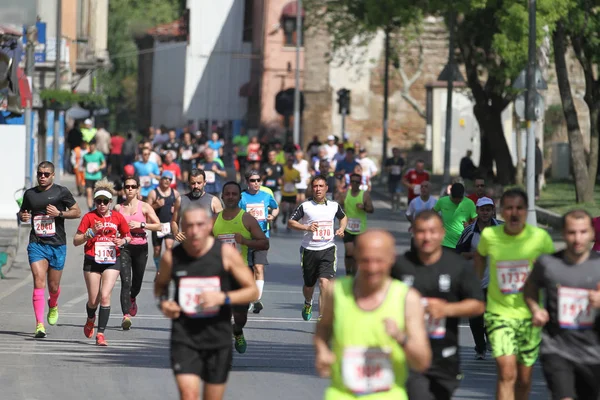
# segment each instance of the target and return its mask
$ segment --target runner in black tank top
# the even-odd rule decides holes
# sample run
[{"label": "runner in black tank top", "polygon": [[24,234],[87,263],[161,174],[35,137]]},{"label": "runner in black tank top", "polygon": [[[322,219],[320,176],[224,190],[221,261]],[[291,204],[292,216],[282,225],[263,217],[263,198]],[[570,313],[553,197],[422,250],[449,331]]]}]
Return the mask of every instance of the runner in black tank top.
[{"label": "runner in black tank top", "polygon": [[[155,283],[155,291],[158,306],[165,315],[173,320],[171,340],[171,363],[182,398],[200,398],[201,381],[204,381],[202,398],[222,399],[232,359],[231,338],[232,334],[231,317],[231,306],[251,303],[259,297],[252,273],[234,247],[223,246],[210,235],[212,225],[206,211],[198,205],[191,205],[184,213],[182,220],[182,231],[186,236],[185,242],[171,250],[165,250],[160,263],[160,272]],[[176,285],[174,300],[169,300],[168,286],[172,279]],[[198,379],[189,379],[190,375],[195,375]]]},{"label": "runner in black tank top", "polygon": [[159,183],[159,187],[149,193],[148,202],[154,209],[161,223],[162,227],[161,231],[156,232],[152,232],[153,255],[156,267],[158,271],[163,239],[165,244],[165,249],[173,249],[174,238],[171,231],[171,221],[173,216],[175,205],[181,197],[178,191],[170,187],[172,175],[167,172],[162,175]]}]

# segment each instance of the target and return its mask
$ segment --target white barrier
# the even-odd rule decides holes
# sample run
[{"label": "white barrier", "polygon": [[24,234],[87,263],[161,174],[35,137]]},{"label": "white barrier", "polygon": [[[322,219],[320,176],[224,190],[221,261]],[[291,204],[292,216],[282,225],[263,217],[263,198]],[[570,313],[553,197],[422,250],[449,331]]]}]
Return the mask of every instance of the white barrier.
[{"label": "white barrier", "polygon": [[19,208],[15,200],[15,192],[24,187],[25,177],[26,151],[26,130],[25,125],[0,125],[0,220],[9,220],[16,221],[16,214]]}]

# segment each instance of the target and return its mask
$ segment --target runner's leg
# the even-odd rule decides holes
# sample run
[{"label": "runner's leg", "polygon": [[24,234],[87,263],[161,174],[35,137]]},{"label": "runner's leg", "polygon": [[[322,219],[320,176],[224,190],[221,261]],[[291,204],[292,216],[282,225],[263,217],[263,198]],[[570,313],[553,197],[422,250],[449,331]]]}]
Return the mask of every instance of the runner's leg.
[{"label": "runner's leg", "polygon": [[121,263],[120,278],[121,282],[120,301],[123,316],[130,314],[131,302],[131,290],[132,268],[132,259],[131,252],[129,246],[125,246],[121,251]]},{"label": "runner's leg", "polygon": [[516,400],[515,391],[515,387],[517,380],[517,359],[516,355],[507,355],[496,358],[496,362],[498,374],[496,397],[497,400]]},{"label": "runner's leg", "polygon": [[201,381],[199,376],[192,374],[176,374],[176,380],[180,395],[180,400],[198,400],[200,397],[200,391]]},{"label": "runner's leg", "polygon": [[226,386],[225,384],[211,384],[205,383],[203,393],[203,400],[222,400],[225,392]]},{"label": "runner's leg", "polygon": [[344,242],[345,250],[345,263],[346,275],[349,276],[355,276],[356,272],[356,265],[354,257],[354,243],[352,242],[346,242],[345,244]]},{"label": "runner's leg", "polygon": [[117,279],[120,273],[120,268],[118,269],[106,269],[102,274],[100,293],[101,297],[100,302],[100,308],[98,322],[98,333],[104,333],[110,316],[110,306],[111,294]]},{"label": "runner's leg", "polygon": [[48,260],[42,260],[36,261],[30,264],[32,274],[34,282],[34,286],[32,300],[34,312],[37,324],[43,324],[44,320],[44,314],[45,306],[44,302],[46,283],[49,266],[48,265]]},{"label": "runner's leg", "polygon": [[532,366],[526,366],[521,364],[517,364],[517,376],[515,388],[515,400],[528,400],[532,382],[532,374],[533,370]]},{"label": "runner's leg", "polygon": [[141,245],[139,246],[135,246],[134,253],[132,259],[132,274],[131,293],[131,297],[134,302],[139,293],[140,293],[147,262],[148,254],[148,245]]}]

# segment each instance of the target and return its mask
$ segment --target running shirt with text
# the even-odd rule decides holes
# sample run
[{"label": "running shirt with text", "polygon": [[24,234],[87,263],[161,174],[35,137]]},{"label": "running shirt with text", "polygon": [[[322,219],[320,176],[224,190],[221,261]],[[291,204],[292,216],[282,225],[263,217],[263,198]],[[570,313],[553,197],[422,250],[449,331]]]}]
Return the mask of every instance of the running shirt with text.
[{"label": "running shirt with text", "polygon": [[302,243],[302,247],[308,250],[322,250],[334,246],[335,234],[335,219],[342,219],[346,216],[339,203],[331,200],[326,200],[322,203],[317,203],[311,198],[300,204],[289,218],[305,225],[310,225],[317,222],[318,228],[315,232],[309,231],[305,231]]},{"label": "running shirt with text", "polygon": [[589,290],[598,290],[597,286],[600,281],[600,256],[592,250],[588,260],[579,264],[573,264],[566,260],[563,251],[550,255],[543,255],[536,261],[529,277],[538,287],[545,290],[545,307],[549,315],[549,322],[543,327],[542,336],[541,354],[554,354],[575,363],[590,364],[594,365],[600,363],[600,320],[598,310],[592,307],[589,302]]},{"label": "running shirt with text", "polygon": [[261,190],[254,194],[249,193],[247,190],[242,192],[241,199],[238,204],[240,208],[252,215],[256,219],[267,238],[270,236],[269,227],[267,218],[269,214],[269,208],[273,209],[277,209],[278,205],[273,196],[273,195]]},{"label": "running shirt with text", "polygon": [[47,205],[53,205],[60,211],[65,211],[77,204],[68,188],[55,184],[53,184],[50,188],[44,191],[37,186],[29,189],[23,194],[23,200],[20,211],[28,211],[32,214],[31,221],[30,243],[35,243],[55,245],[66,245],[66,235],[64,225],[64,218],[48,216],[46,211]]},{"label": "running shirt with text", "polygon": [[120,251],[119,247],[115,246],[111,240],[118,237],[122,238],[130,236],[130,229],[124,216],[120,213],[116,211],[110,211],[107,216],[100,216],[96,210],[87,213],[83,216],[77,230],[78,233],[85,233],[87,229],[95,227],[96,222],[102,222],[103,228],[96,232],[95,236],[85,242],[84,249],[84,254],[86,258],[94,259],[97,263],[106,264],[115,264],[117,259],[120,255]]},{"label": "running shirt with text", "polygon": [[[429,298],[437,298],[452,303],[468,299],[483,301],[483,292],[480,287],[480,283],[472,267],[460,256],[445,248],[439,261],[431,265],[423,265],[415,252],[407,252],[402,256],[398,257],[391,273],[392,277],[402,281],[420,292],[425,307]],[[435,320],[426,315],[426,323],[432,350],[432,364],[426,374],[445,377],[455,377],[460,373],[459,360],[458,325],[461,318],[444,318]]]},{"label": "running shirt with text", "polygon": [[526,224],[523,230],[520,234],[513,236],[505,233],[505,224],[486,228],[482,231],[477,251],[482,257],[488,257],[489,273],[490,278],[488,288],[486,311],[506,318],[523,319],[531,319],[531,313],[525,302],[523,294],[523,287],[535,260],[543,254],[554,254],[554,245],[550,236],[545,230]]}]

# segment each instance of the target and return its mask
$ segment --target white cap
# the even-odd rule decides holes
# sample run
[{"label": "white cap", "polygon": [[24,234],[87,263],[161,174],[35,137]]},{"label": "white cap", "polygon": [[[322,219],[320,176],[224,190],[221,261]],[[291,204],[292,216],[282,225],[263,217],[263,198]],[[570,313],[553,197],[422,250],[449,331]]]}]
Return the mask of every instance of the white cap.
[{"label": "white cap", "polygon": [[99,197],[105,197],[110,200],[113,196],[112,195],[109,191],[105,190],[100,190],[94,194],[94,199],[98,198]]},{"label": "white cap", "polygon": [[479,198],[476,204],[476,207],[481,207],[486,205],[490,205],[495,206],[493,200],[487,197],[483,197]]},{"label": "white cap", "polygon": [[329,135],[327,138],[328,142],[330,140],[335,140],[335,137],[333,135]]},{"label": "white cap", "polygon": [[85,124],[87,125],[91,125],[92,123],[91,118],[90,120],[89,118],[85,120],[84,123]]}]

